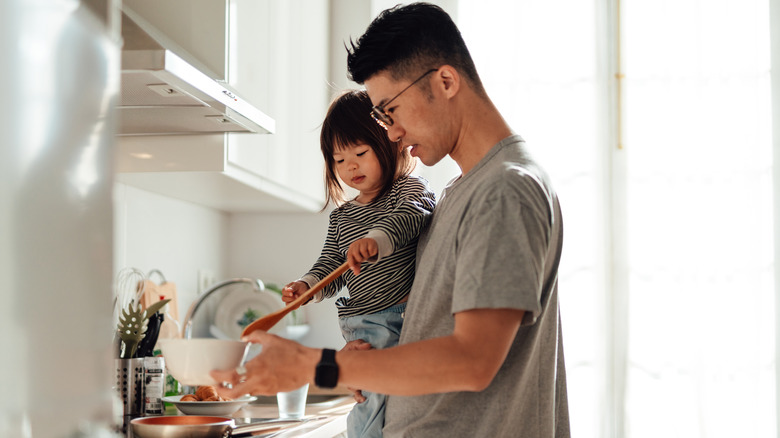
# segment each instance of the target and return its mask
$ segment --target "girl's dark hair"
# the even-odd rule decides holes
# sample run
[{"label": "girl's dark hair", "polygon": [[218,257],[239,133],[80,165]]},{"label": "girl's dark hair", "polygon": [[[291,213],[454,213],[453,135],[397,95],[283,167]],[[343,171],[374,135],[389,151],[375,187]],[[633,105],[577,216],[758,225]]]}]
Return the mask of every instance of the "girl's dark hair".
[{"label": "girl's dark hair", "polygon": [[427,3],[413,3],[404,6],[400,5],[383,11],[373,20],[364,33],[356,42],[350,41],[346,48],[348,53],[347,60],[349,77],[360,85],[380,71],[387,70],[393,79],[411,78],[420,74],[425,70],[450,65],[457,69],[466,79],[477,93],[485,95],[484,89],[471,56],[459,30],[448,14],[438,6]]},{"label": "girl's dark hair", "polygon": [[322,125],[320,140],[321,149],[325,163],[326,202],[323,210],[332,202],[338,206],[345,202],[344,192],[339,180],[333,155],[337,150],[361,144],[371,147],[378,159],[382,173],[383,185],[375,201],[388,192],[397,178],[409,175],[414,168],[415,163],[407,148],[403,148],[399,143],[390,141],[385,130],[370,117],[372,102],[364,90],[347,90],[335,98],[331,104]]}]

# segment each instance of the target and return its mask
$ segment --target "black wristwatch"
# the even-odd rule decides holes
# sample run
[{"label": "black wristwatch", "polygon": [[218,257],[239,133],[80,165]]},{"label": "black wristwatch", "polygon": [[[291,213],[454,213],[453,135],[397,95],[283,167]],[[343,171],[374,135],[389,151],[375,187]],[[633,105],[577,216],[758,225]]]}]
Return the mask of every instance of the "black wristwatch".
[{"label": "black wristwatch", "polygon": [[317,387],[324,388],[335,388],[338,382],[339,370],[338,366],[335,360],[335,355],[336,351],[331,349],[323,349],[321,358],[319,363],[317,364],[315,372],[315,383]]}]

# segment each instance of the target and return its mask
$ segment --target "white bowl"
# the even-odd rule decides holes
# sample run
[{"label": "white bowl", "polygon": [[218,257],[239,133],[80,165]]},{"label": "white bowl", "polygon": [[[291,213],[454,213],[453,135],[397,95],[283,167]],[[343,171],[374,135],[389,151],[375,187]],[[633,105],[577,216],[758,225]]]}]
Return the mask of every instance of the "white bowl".
[{"label": "white bowl", "polygon": [[164,397],[161,399],[165,402],[174,404],[182,413],[190,415],[205,415],[226,416],[231,415],[247,404],[256,400],[257,397],[245,395],[241,397],[230,401],[181,401],[181,396],[174,396]]},{"label": "white bowl", "polygon": [[162,339],[158,341],[168,370],[172,376],[182,384],[189,386],[215,385],[219,384],[210,375],[211,370],[232,370],[242,365],[250,343],[238,341],[207,338],[196,338],[194,339]]}]

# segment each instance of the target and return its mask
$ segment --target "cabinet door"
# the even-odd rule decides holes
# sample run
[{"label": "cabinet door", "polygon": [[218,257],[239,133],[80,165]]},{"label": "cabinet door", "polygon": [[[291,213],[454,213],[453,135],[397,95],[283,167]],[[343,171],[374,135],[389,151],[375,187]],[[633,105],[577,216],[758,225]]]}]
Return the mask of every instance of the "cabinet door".
[{"label": "cabinet door", "polygon": [[229,83],[255,105],[260,107],[276,121],[276,133],[272,135],[228,134],[228,163],[239,166],[293,192],[297,196],[320,202],[324,202],[323,163],[319,147],[319,129],[329,103],[331,91],[328,85],[328,3],[320,0],[230,0],[229,12],[230,16],[228,76]]}]

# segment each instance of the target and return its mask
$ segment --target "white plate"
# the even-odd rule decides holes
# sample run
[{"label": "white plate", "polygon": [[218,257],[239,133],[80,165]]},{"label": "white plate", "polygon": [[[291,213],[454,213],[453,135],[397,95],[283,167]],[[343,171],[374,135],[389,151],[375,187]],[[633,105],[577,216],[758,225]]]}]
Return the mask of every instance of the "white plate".
[{"label": "white plate", "polygon": [[[243,289],[235,289],[226,295],[220,302],[216,310],[214,321],[215,326],[230,339],[239,340],[243,329],[254,320],[283,308],[284,304],[279,295],[270,291],[254,291]],[[274,326],[269,332],[276,334],[283,332],[287,323],[286,318]]]},{"label": "white plate", "polygon": [[246,395],[234,400],[228,401],[179,401],[184,396],[173,396],[163,397],[161,401],[174,404],[182,413],[190,415],[208,415],[225,416],[233,414],[245,405],[256,400],[257,397]]}]

